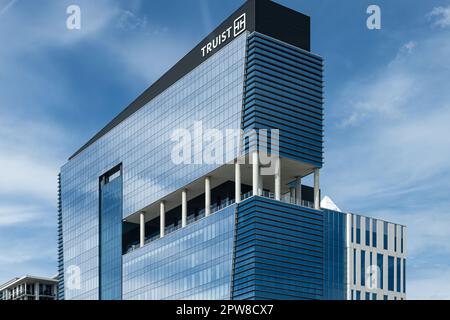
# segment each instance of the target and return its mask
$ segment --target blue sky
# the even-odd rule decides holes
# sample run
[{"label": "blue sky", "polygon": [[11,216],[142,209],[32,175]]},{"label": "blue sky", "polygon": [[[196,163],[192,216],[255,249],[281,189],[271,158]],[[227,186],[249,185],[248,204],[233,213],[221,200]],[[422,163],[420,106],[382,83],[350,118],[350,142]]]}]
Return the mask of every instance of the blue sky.
[{"label": "blue sky", "polygon": [[[240,0],[103,1],[73,0],[63,1],[0,0],[0,167],[0,283],[23,274],[52,275],[56,273],[56,178],[59,168],[71,154],[127,105],[244,1]],[[408,298],[450,298],[450,14],[450,0],[349,1],[315,0],[278,0],[282,4],[312,16],[312,51],[324,57],[326,81],[326,163],[321,175],[323,193],[332,197],[341,209],[377,217],[408,225]],[[65,26],[67,5],[79,4],[82,11],[82,27],[80,31],[68,31]],[[372,32],[366,28],[366,10],[369,4],[378,4],[382,11],[382,30]]]}]

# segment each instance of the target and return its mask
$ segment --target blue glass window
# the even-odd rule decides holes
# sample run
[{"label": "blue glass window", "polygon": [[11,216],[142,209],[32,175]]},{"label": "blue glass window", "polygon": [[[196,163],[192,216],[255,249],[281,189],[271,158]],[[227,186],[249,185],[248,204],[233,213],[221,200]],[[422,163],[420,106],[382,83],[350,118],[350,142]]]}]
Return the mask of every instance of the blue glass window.
[{"label": "blue glass window", "polygon": [[100,185],[100,190],[101,194],[100,203],[100,288],[99,296],[101,300],[120,300],[122,297],[122,245],[121,241],[122,237],[122,177],[119,169],[112,176],[103,176]]},{"label": "blue glass window", "polygon": [[373,293],[372,294],[372,300],[377,300],[377,294]]},{"label": "blue glass window", "polygon": [[355,231],[354,226],[354,215],[351,215],[351,241],[353,244],[354,240],[354,229]]},{"label": "blue glass window", "polygon": [[401,260],[400,258],[396,258],[397,265],[396,282],[396,290],[397,292],[401,292]]},{"label": "blue glass window", "polygon": [[370,218],[365,217],[365,242],[366,246],[370,246]]},{"label": "blue glass window", "polygon": [[388,223],[386,222],[385,221],[383,225],[384,237],[384,246],[383,246],[385,250],[388,250]]},{"label": "blue glass window", "polygon": [[377,254],[377,258],[378,276],[378,287],[381,289],[383,289],[383,255],[381,254]]},{"label": "blue glass window", "polygon": [[403,229],[404,229],[402,225],[401,230],[401,252],[402,254],[404,250],[403,245],[404,247],[404,236]]},{"label": "blue glass window", "polygon": [[356,264],[357,266],[356,261],[356,249],[354,249],[353,252],[353,281],[356,286]]},{"label": "blue glass window", "polygon": [[394,225],[394,252],[398,251],[397,250],[397,227],[398,226]]},{"label": "blue glass window", "polygon": [[377,220],[373,219],[375,220],[372,220],[372,243],[373,247],[376,247],[377,245]]},{"label": "blue glass window", "polygon": [[394,257],[390,256],[388,258],[388,290],[390,291],[394,291],[394,279],[395,275],[394,272]]},{"label": "blue glass window", "polygon": [[360,265],[361,271],[360,269],[361,275],[361,286],[365,286],[365,250],[361,250],[361,267]]},{"label": "blue glass window", "polygon": [[361,218],[360,216],[356,216],[356,243],[359,244],[361,243]]},{"label": "blue glass window", "polygon": [[370,293],[366,292],[365,295],[365,300],[370,300]]},{"label": "blue glass window", "polygon": [[356,300],[361,300],[361,292],[358,290],[356,290]]}]

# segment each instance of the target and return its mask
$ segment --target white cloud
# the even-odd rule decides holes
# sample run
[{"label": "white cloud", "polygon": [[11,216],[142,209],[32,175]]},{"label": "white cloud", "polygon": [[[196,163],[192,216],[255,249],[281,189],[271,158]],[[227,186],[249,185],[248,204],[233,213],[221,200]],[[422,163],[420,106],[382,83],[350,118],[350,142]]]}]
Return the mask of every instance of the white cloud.
[{"label": "white cloud", "polygon": [[65,150],[64,143],[69,138],[63,130],[53,123],[42,120],[30,121],[21,119],[12,115],[7,116],[0,113],[0,165],[2,172],[0,176],[0,196],[4,197],[8,196],[19,197],[28,201],[33,200],[37,203],[54,206],[56,206],[57,178],[59,167],[63,163]]},{"label": "white cloud", "polygon": [[415,47],[416,49],[417,44],[418,43],[414,41],[410,41],[403,45],[403,46],[401,50],[401,51],[405,52],[406,51],[408,53],[412,53],[414,49]]},{"label": "white cloud", "polygon": [[407,225],[407,249],[409,258],[413,259],[414,263],[420,263],[421,258],[430,253],[431,248],[436,255],[450,256],[450,217],[449,210],[446,204],[441,204],[425,203],[421,204],[411,203],[410,207],[406,204],[396,208],[389,208],[388,204],[384,209],[381,205],[377,209],[372,209],[369,214],[388,221],[393,221]]},{"label": "white cloud", "polygon": [[8,0],[8,2],[4,3],[0,3],[0,17],[6,13],[7,13],[8,10],[15,4],[17,0]]},{"label": "white cloud", "polygon": [[407,279],[407,298],[410,300],[450,300],[450,268],[439,268],[435,266],[431,266],[421,274],[415,276]]},{"label": "white cloud", "polygon": [[55,224],[55,212],[49,212],[44,208],[39,208],[32,206],[21,206],[14,205],[4,206],[3,204],[0,208],[0,227],[9,227],[15,225],[27,225],[31,224],[36,225],[37,222],[40,225],[45,224],[45,220],[43,220],[51,215],[53,222],[51,225],[54,226]]},{"label": "white cloud", "polygon": [[[342,134],[347,140],[337,146],[338,140],[332,139],[326,156],[333,160],[326,166],[332,168],[331,172],[338,175],[344,181],[355,180],[350,183],[354,194],[378,194],[384,190],[416,188],[423,182],[435,175],[450,171],[450,138],[448,127],[450,120],[450,92],[441,89],[443,82],[447,84],[450,74],[450,47],[447,40],[449,33],[443,33],[421,43],[408,42],[392,60],[389,64],[379,69],[370,79],[355,79],[345,87],[341,96],[336,100],[334,109],[343,114],[345,120],[333,128],[337,134]],[[415,49],[405,51],[404,48]],[[346,171],[346,167],[353,170]],[[359,185],[357,189],[355,183]]]},{"label": "white cloud", "polygon": [[[166,71],[180,59],[188,51],[187,41],[177,38],[162,30],[155,34],[151,33],[124,40],[120,43],[109,42],[108,44],[110,51],[116,54],[125,67],[124,70],[134,77],[138,77],[141,82],[146,84],[147,86],[158,79]],[[158,42],[158,46],[153,45]]]},{"label": "white cloud", "polygon": [[22,155],[7,155],[9,156],[0,158],[0,167],[3,167],[0,177],[0,194],[4,196],[12,196],[16,194],[20,194],[25,197],[37,200],[55,204],[56,200],[57,185],[56,181],[59,167],[50,165],[44,162]]},{"label": "white cloud", "polygon": [[134,30],[144,29],[147,27],[148,21],[146,16],[140,17],[133,12],[129,10],[122,10],[118,17],[117,22],[117,26],[122,29],[130,31],[136,31]]},{"label": "white cloud", "polygon": [[[27,274],[42,276],[52,276],[57,273],[56,262],[56,238],[51,234],[54,228],[40,228],[38,232],[34,231],[31,236],[29,229],[24,228],[20,228],[21,236],[7,239],[0,240],[0,284],[15,277]],[[41,237],[45,234],[45,238]]]},{"label": "white cloud", "polygon": [[126,31],[127,35],[119,38],[104,37],[101,41],[102,46],[109,52],[117,56],[117,61],[120,61],[130,78],[137,77],[140,82],[148,85],[156,81],[159,77],[179,60],[182,56],[186,54],[193,41],[189,35],[180,33],[175,34],[166,27],[153,24],[144,15],[140,15],[137,11],[125,10],[121,10],[114,25],[117,29]]},{"label": "white cloud", "polygon": [[[81,30],[68,30],[66,26],[66,21],[69,15],[66,12],[67,7],[72,4],[67,1],[61,1],[55,2],[46,0],[40,3],[35,10],[29,10],[30,3],[18,1],[4,13],[0,22],[0,39],[8,39],[8,46],[2,46],[0,52],[5,51],[14,53],[17,50],[26,50],[30,51],[39,50],[49,46],[71,45],[81,40],[89,37],[93,37],[108,27],[120,12],[117,2],[102,0],[91,1],[83,0],[78,0],[77,3],[81,10]],[[15,37],[9,37],[10,30],[14,30]]]},{"label": "white cloud", "polygon": [[[415,79],[408,74],[405,69],[405,73],[398,73],[394,71],[387,70],[383,76],[383,82],[377,79],[369,80],[364,84],[354,84],[351,90],[355,96],[350,100],[350,104],[352,111],[348,117],[341,122],[342,127],[358,125],[374,116],[398,117],[402,110],[403,106],[407,103],[410,91],[411,93],[415,84]],[[353,91],[358,86],[360,91]]]},{"label": "white cloud", "polygon": [[418,54],[418,43],[414,41],[409,41],[400,47],[398,53],[389,63],[363,78],[355,79],[344,88],[341,98],[338,102],[340,106],[338,110],[343,113],[344,116],[339,125],[343,127],[360,125],[376,118],[398,119],[410,111],[411,101],[412,103],[420,90],[425,90],[426,88],[423,83],[423,72],[418,73],[415,69],[425,62],[416,61],[420,55],[424,54],[423,48]]},{"label": "white cloud", "polygon": [[0,263],[3,267],[6,265],[14,265],[23,264],[34,260],[48,258],[55,260],[56,255],[55,253],[56,249],[51,251],[47,246],[31,245],[31,243],[27,243],[31,246],[27,247],[24,245],[18,246],[14,246],[12,250],[7,249],[0,254]]},{"label": "white cloud", "polygon": [[432,20],[433,20],[433,24],[442,28],[450,27],[450,6],[445,7],[439,6],[439,7],[432,8],[434,9],[427,15],[431,21]]}]

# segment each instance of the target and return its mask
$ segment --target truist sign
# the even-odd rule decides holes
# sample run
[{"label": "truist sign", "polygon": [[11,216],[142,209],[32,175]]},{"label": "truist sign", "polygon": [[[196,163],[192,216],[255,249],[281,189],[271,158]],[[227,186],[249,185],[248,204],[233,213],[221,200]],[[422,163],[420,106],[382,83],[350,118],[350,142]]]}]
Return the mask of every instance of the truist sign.
[{"label": "truist sign", "polygon": [[229,27],[204,46],[201,48],[202,53],[202,57],[206,57],[209,54],[214,51],[231,38],[235,38],[236,37],[246,30],[246,13],[244,13],[236,19],[235,18],[233,25]]}]

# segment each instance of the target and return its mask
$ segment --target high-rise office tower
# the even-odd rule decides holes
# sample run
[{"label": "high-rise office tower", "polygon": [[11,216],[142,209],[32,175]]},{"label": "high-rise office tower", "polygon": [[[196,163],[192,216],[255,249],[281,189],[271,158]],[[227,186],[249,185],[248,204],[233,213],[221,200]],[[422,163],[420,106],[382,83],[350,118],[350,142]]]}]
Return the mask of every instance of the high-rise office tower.
[{"label": "high-rise office tower", "polygon": [[[351,227],[348,219],[353,215],[322,209],[320,205],[320,170],[323,164],[323,59],[310,51],[310,17],[267,0],[249,0],[73,155],[60,171],[59,244],[60,299],[345,299],[370,292],[360,282],[352,283],[352,250],[357,250],[357,260],[378,247],[364,248],[347,236],[358,226]],[[404,270],[404,255],[394,256],[394,270]],[[394,288],[389,296],[388,290],[377,292],[377,298],[394,297]],[[303,178],[313,175],[313,187],[305,186]],[[374,252],[366,261],[378,262]],[[384,260],[390,268],[391,259],[386,252]],[[407,232],[401,227],[394,227],[400,232]]]}]

